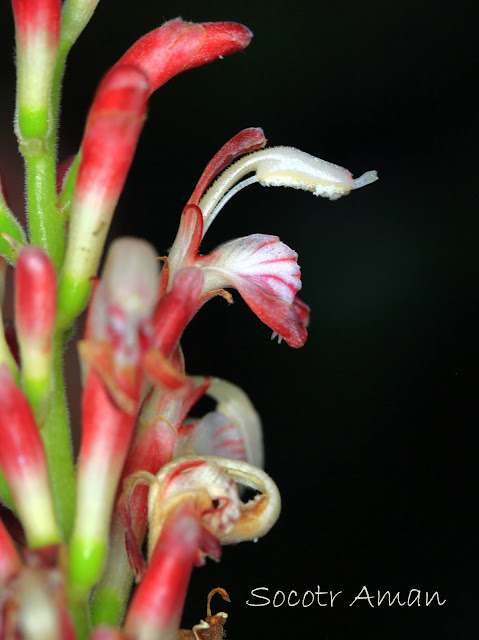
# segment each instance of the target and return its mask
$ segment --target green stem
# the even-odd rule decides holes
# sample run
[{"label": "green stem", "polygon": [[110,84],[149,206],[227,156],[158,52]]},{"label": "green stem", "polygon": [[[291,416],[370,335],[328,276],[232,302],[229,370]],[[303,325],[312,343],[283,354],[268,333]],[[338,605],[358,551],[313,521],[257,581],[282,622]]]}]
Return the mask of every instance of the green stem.
[{"label": "green stem", "polygon": [[73,527],[75,508],[75,476],[69,427],[69,420],[65,390],[63,367],[63,334],[57,332],[53,344],[53,387],[51,401],[45,422],[41,432],[47,456],[57,518],[65,540],[69,540]]},{"label": "green stem", "polygon": [[86,602],[79,603],[75,602],[69,602],[68,608],[75,630],[75,636],[76,640],[88,640],[90,633],[90,624],[88,608]]},{"label": "green stem", "polygon": [[40,140],[32,140],[20,146],[25,159],[27,180],[28,216],[31,242],[43,248],[50,256],[57,270],[61,268],[65,247],[64,226],[63,219],[56,207],[55,176],[55,162],[54,153]]}]

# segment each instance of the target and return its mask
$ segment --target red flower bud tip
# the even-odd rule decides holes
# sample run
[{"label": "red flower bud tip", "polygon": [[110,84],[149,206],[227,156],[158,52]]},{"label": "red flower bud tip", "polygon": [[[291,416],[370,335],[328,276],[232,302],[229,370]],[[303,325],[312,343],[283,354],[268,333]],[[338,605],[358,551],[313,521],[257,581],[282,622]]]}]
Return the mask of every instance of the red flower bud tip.
[{"label": "red flower bud tip", "polygon": [[17,133],[24,142],[30,139],[35,139],[34,149],[38,149],[38,139],[43,139],[48,132],[49,120],[48,115],[50,95],[58,48],[60,28],[61,8],[61,0],[12,0],[16,31],[17,67],[17,98],[16,125]]},{"label": "red flower bud tip", "polygon": [[55,519],[44,449],[29,403],[14,381],[9,369],[6,365],[0,365],[0,432],[2,436],[2,445],[0,449],[0,465],[8,482],[30,545],[36,547],[58,542],[59,534]]},{"label": "red flower bud tip", "polygon": [[2,520],[0,518],[0,588],[4,587],[8,580],[17,574],[21,566],[21,561],[14,544]]},{"label": "red flower bud tip", "polygon": [[59,38],[61,10],[61,0],[12,0],[12,5],[14,16],[17,35],[17,39],[20,39],[20,46],[28,46],[37,38],[39,34],[45,34],[51,39],[53,44],[56,44]]},{"label": "red flower bud tip", "polygon": [[242,25],[231,22],[203,23],[190,23],[178,18],[166,23],[142,37],[127,51],[117,64],[131,63],[142,69],[149,78],[153,92],[175,75],[181,72],[207,63],[244,49],[249,43],[252,37],[251,31]]},{"label": "red flower bud tip", "polygon": [[54,266],[48,255],[41,248],[34,246],[27,246],[20,253],[15,271],[15,312],[17,335],[20,343],[25,341],[37,345],[42,349],[49,349],[55,324],[56,308],[56,275]]},{"label": "red flower bud tip", "polygon": [[135,594],[126,619],[125,632],[137,640],[143,640],[160,637],[164,640],[174,640],[179,624],[187,588],[193,564],[197,556],[201,533],[194,506],[193,500],[187,499],[171,510],[167,517],[146,573]]},{"label": "red flower bud tip", "polygon": [[116,65],[105,77],[99,87],[88,117],[84,138],[82,144],[82,158],[77,177],[75,195],[75,203],[87,198],[92,200],[91,204],[102,209],[106,206],[114,206],[122,188],[133,157],[139,135],[145,118],[147,97],[150,91],[148,79],[142,71],[130,65]]}]

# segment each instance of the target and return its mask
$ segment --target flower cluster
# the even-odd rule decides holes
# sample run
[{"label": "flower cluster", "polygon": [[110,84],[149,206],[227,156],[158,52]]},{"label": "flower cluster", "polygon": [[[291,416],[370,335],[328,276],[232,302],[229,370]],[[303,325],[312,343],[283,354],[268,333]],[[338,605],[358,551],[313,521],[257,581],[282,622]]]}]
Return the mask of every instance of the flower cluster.
[{"label": "flower cluster", "polygon": [[[301,282],[297,254],[274,235],[256,234],[226,242],[208,255],[200,255],[200,244],[211,223],[233,195],[250,184],[298,187],[333,200],[377,179],[374,171],[354,180],[347,170],[288,147],[267,148],[261,128],[244,129],[225,144],[208,163],[182,213],[177,236],[167,256],[158,257],[158,249],[144,239],[118,238],[108,249],[101,275],[97,274],[111,220],[135,152],[150,95],[174,75],[244,49],[253,35],[245,26],[227,22],[192,24],[179,19],[171,20],[138,40],[102,79],[90,110],[80,148],[74,160],[56,165],[56,147],[60,86],[67,54],[89,20],[98,2],[85,0],[17,0],[12,0],[16,31],[18,81],[15,128],[26,169],[28,229],[24,230],[10,209],[2,186],[0,197],[0,259],[2,290],[8,263],[14,268],[14,322],[0,328],[0,639],[175,639],[192,567],[221,556],[221,545],[260,538],[273,526],[280,512],[280,495],[272,479],[262,470],[263,454],[260,418],[245,393],[233,384],[217,378],[188,376],[181,344],[182,334],[199,309],[215,295],[231,301],[230,289],[236,289],[255,314],[293,348],[305,343],[310,309],[298,298]],[[85,334],[77,344],[83,377],[80,451],[76,460],[71,450],[69,418],[64,389],[63,352],[78,317],[87,308]],[[179,637],[202,637],[203,632],[219,629],[219,638],[227,614],[211,615],[209,596],[207,619]],[[193,406],[206,393],[217,403],[215,409],[196,421],[189,417]],[[255,498],[243,501],[241,486],[256,490]],[[148,532],[147,558],[141,551]],[[138,584],[127,607],[133,583]]]}]

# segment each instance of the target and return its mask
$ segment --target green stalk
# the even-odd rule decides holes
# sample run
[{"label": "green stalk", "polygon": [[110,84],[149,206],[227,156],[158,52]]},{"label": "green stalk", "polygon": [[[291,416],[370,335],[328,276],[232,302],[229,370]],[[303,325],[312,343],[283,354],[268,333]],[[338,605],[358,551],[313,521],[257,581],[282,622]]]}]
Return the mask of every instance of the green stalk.
[{"label": "green stalk", "polygon": [[28,216],[31,242],[43,248],[50,256],[58,272],[62,264],[65,248],[64,225],[63,219],[56,207],[55,178],[55,160],[54,153],[39,140],[32,140],[20,146],[25,159],[27,180]]},{"label": "green stalk", "polygon": [[68,541],[72,532],[75,510],[75,476],[69,427],[69,418],[66,399],[63,366],[63,334],[57,333],[54,338],[53,345],[53,386],[51,400],[45,423],[41,431],[46,452],[57,518],[64,540]]},{"label": "green stalk", "polygon": [[70,602],[68,606],[70,615],[75,631],[75,636],[76,640],[87,640],[90,636],[90,624],[88,608],[87,604],[84,602],[80,603]]}]

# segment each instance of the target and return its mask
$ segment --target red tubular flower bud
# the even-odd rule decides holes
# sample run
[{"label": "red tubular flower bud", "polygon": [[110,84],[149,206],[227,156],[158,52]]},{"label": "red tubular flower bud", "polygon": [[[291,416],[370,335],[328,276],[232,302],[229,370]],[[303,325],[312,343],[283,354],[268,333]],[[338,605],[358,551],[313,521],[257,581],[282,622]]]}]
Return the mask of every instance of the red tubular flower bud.
[{"label": "red tubular flower bud", "polygon": [[15,20],[16,34],[18,80],[17,85],[17,125],[22,138],[42,138],[46,135],[48,126],[48,110],[51,86],[57,55],[60,29],[61,7],[61,0],[11,0]]},{"label": "red tubular flower bud", "polygon": [[38,32],[45,33],[55,43],[58,41],[60,28],[61,0],[12,0],[12,7],[14,15],[17,36],[23,46],[28,46],[31,40],[36,39]]},{"label": "red tubular flower bud", "polygon": [[130,166],[145,117],[147,100],[150,90],[148,79],[142,71],[130,65],[116,65],[106,76],[101,83],[89,114],[81,150],[82,158],[78,172],[73,200],[68,241],[59,294],[60,326],[67,326],[81,312],[87,301],[91,286],[90,280],[96,273],[113,214]]},{"label": "red tubular flower bud", "polygon": [[248,45],[252,37],[251,31],[242,25],[233,22],[195,23],[185,22],[180,17],[166,23],[142,37],[124,54],[117,64],[133,64],[143,70],[149,78],[153,92],[175,75],[181,72],[210,62],[227,55],[240,51]]},{"label": "red tubular flower bud", "polygon": [[75,197],[81,199],[95,193],[97,204],[102,205],[105,201],[118,198],[133,157],[139,135],[145,118],[147,97],[150,90],[148,79],[142,71],[130,65],[115,65],[105,77],[99,87],[88,117],[85,133],[82,144],[82,158],[76,182]]},{"label": "red tubular flower bud", "polygon": [[22,365],[22,377],[24,390],[33,408],[38,424],[41,425],[47,409],[52,385],[52,344],[56,318],[56,275],[54,266],[49,256],[40,247],[28,246],[20,252],[15,273],[15,309],[17,338],[19,343]]},{"label": "red tubular flower bud", "polygon": [[9,485],[30,546],[36,547],[59,542],[59,533],[55,518],[44,448],[29,403],[14,381],[9,369],[6,365],[0,365],[0,431],[2,439],[0,450],[0,464]]},{"label": "red tubular flower bud", "polygon": [[56,308],[56,274],[52,261],[46,253],[38,247],[28,246],[23,249],[19,256],[15,272],[15,312],[17,335],[21,345],[25,341],[38,345],[43,349],[49,348],[55,324]]},{"label": "red tubular flower bud", "polygon": [[187,499],[174,508],[168,515],[146,573],[135,594],[126,619],[125,632],[137,640],[145,640],[160,637],[164,640],[173,640],[176,636],[192,567],[196,559],[200,542],[201,531],[194,507],[193,500]]},{"label": "red tubular flower bud", "polygon": [[78,470],[77,509],[70,558],[70,579],[72,586],[72,591],[78,599],[84,599],[97,581],[102,570],[106,554],[107,542],[113,504],[121,472],[126,456],[137,414],[130,415],[119,408],[114,402],[97,372],[92,369],[88,375],[83,395],[82,408],[82,420],[83,428]]}]

